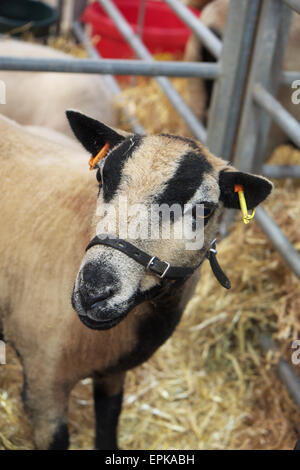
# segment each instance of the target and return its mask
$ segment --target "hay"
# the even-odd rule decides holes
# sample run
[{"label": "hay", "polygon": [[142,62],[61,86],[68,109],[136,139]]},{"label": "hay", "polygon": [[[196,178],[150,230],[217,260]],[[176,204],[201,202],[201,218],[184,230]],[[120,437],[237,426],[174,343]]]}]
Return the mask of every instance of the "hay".
[{"label": "hay", "polygon": [[[138,77],[133,79],[130,86],[128,86],[128,81],[121,80],[122,91],[115,99],[115,104],[119,114],[120,127],[126,130],[131,131],[126,118],[128,114],[136,118],[145,128],[150,133],[173,133],[187,136],[191,136],[191,132],[183,121],[167,98],[154,78]],[[170,82],[183,98],[186,102],[188,98],[187,89],[187,80],[182,78],[170,78]],[[180,55],[164,53],[154,55],[155,60],[162,60],[164,61],[181,59]]]},{"label": "hay", "polygon": [[[283,145],[274,150],[274,151],[267,163],[275,165],[300,165],[300,154],[299,150],[294,147],[290,145]],[[300,179],[287,179],[283,180],[279,178],[276,182],[276,187],[284,187],[292,192],[294,187],[295,188],[300,186]]]},{"label": "hay", "polygon": [[76,42],[69,34],[65,34],[57,37],[49,37],[47,41],[47,45],[53,48],[74,56],[78,58],[87,58],[89,57],[87,52],[82,45]]},{"label": "hay", "polygon": [[[127,109],[131,116],[136,116],[139,122],[146,128],[148,132],[154,133],[160,133],[164,132],[191,136],[191,134],[184,122],[179,116],[154,79],[137,78],[137,86],[124,89],[120,95],[116,98],[115,103],[118,110],[119,108],[121,126],[130,131],[125,115],[123,113],[124,109]],[[186,97],[187,89],[185,79],[175,78],[170,80],[177,91],[184,97]]]},{"label": "hay", "polygon": [[[26,30],[21,34],[20,39],[27,42],[31,43],[42,44],[58,50],[65,53],[70,54],[78,58],[88,58],[89,56],[87,52],[84,47],[75,40],[71,32],[67,32],[58,36],[48,36],[45,40],[35,37],[32,32],[26,31],[27,24],[25,27],[21,27]],[[12,33],[6,33],[2,35],[5,38],[11,38],[16,39]]]}]

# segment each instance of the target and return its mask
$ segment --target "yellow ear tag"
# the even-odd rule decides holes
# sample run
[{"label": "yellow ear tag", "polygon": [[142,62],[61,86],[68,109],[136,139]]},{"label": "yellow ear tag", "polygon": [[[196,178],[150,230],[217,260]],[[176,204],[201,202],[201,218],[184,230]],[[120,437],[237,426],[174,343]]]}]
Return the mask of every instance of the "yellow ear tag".
[{"label": "yellow ear tag", "polygon": [[248,224],[255,214],[255,209],[253,209],[251,214],[248,214],[248,211],[244,193],[242,185],[236,185],[238,184],[234,185],[234,192],[237,192],[239,197],[240,206],[242,214],[243,222],[246,224]]},{"label": "yellow ear tag", "polygon": [[95,157],[91,156],[89,160],[90,170],[93,170],[100,160],[104,158],[106,155],[109,149],[109,143],[106,143],[101,149]]}]

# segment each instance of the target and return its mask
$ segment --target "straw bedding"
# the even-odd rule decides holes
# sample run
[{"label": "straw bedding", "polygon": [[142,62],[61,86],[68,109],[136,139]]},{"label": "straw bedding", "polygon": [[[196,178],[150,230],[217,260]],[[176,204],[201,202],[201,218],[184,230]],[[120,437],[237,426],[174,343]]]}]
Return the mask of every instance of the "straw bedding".
[{"label": "straw bedding", "polygon": [[[282,355],[291,363],[291,341],[300,337],[300,293],[299,282],[286,266],[254,221],[245,227],[239,215],[228,237],[218,244],[219,260],[233,286],[229,292],[219,286],[207,263],[203,267],[201,280],[175,333],[159,351],[145,364],[127,374],[124,402],[119,428],[120,447],[124,449],[292,449],[300,432],[300,412],[276,376],[275,367],[278,354],[265,354],[260,346],[260,334],[267,331],[276,339]],[[32,434],[23,412],[20,397],[22,374],[19,362],[12,349],[8,348],[7,364],[0,366],[0,449],[33,449]],[[126,103],[150,132],[173,132],[187,134],[186,130],[152,80],[140,79],[135,87],[124,89],[120,110],[122,123],[122,108]],[[293,182],[287,181],[278,185],[265,207],[299,251],[300,247],[299,219],[300,215],[300,188]],[[69,418],[71,435],[71,449],[87,449],[93,447],[93,408],[90,378],[75,386],[71,397]],[[273,154],[272,161],[278,163],[300,163],[300,152],[284,145]],[[184,95],[184,80],[174,80],[175,85]],[[300,375],[299,366],[294,369]]]}]

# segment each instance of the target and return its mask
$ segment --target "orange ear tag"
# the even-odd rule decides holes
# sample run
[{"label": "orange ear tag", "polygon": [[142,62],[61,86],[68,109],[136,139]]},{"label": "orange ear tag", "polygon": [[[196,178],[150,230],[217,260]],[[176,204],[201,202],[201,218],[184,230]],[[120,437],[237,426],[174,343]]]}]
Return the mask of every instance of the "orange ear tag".
[{"label": "orange ear tag", "polygon": [[255,214],[255,209],[253,209],[252,214],[248,214],[248,211],[244,193],[242,185],[235,184],[234,187],[234,192],[237,192],[239,197],[240,206],[242,214],[242,217],[245,224],[248,224]]},{"label": "orange ear tag", "polygon": [[96,168],[95,167],[101,159],[102,159],[106,156],[109,149],[109,143],[106,143],[101,149],[95,157],[91,156],[89,160],[89,164],[90,168],[88,169],[92,170]]}]

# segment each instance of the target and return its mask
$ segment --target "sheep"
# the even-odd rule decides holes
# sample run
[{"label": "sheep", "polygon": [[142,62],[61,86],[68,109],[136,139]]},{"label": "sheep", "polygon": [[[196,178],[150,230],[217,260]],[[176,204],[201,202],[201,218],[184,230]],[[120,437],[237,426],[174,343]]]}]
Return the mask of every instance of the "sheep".
[{"label": "sheep", "polygon": [[[141,136],[117,130],[77,111],[68,111],[67,116],[73,132],[88,153],[95,157],[105,144],[109,144],[108,154],[97,164],[95,171],[89,171],[85,151],[77,151],[34,134],[5,117],[0,117],[0,147],[2,196],[0,246],[1,263],[0,284],[0,330],[5,339],[17,352],[23,367],[24,379],[22,398],[33,429],[34,442],[37,449],[67,449],[69,441],[67,420],[68,400],[71,390],[79,380],[92,376],[96,421],[95,448],[104,450],[117,449],[117,426],[122,404],[123,385],[126,371],[144,362],[165,342],[175,329],[199,278],[200,266],[210,250],[218,229],[220,215],[223,207],[239,208],[238,195],[233,191],[236,184],[243,186],[248,207],[252,209],[266,198],[272,189],[272,184],[265,178],[240,172],[223,160],[214,156],[198,141],[166,134]],[[193,210],[200,201],[204,207],[204,245],[187,250],[184,238],[139,236],[124,239],[100,238],[105,229],[107,220],[101,209],[109,207],[118,211],[120,200],[126,198],[129,207],[142,203],[148,214],[153,204],[172,206],[175,202],[181,207],[190,207],[194,224],[197,216]],[[179,281],[161,277],[167,270],[181,272]],[[138,258],[142,254],[159,257],[150,261],[147,270]],[[138,214],[128,213],[127,222],[131,225],[137,221]],[[134,249],[128,255],[120,247],[125,245]],[[179,223],[175,216],[171,219],[174,226]],[[163,227],[165,221],[160,218],[158,224]],[[114,235],[120,236],[118,226]]]},{"label": "sheep", "polygon": [[[74,138],[64,117],[65,108],[77,108],[106,122],[110,125],[116,125],[116,115],[113,105],[113,95],[109,90],[103,78],[95,75],[63,73],[1,71],[0,78],[6,84],[6,104],[1,106],[1,113],[21,124],[48,127]],[[18,40],[1,38],[0,43],[0,56],[35,57],[67,59],[71,56],[47,46]]]},{"label": "sheep", "polygon": [[[207,122],[209,114],[209,107],[211,99],[213,83],[211,80],[204,80],[196,78],[190,78],[187,82],[188,102],[198,118],[204,122]],[[220,38],[221,38],[225,29],[227,13],[230,0],[210,0],[209,2],[205,2],[205,6],[201,14],[200,20]],[[300,70],[299,48],[300,34],[300,22],[297,14],[293,12],[290,34],[283,65],[283,69],[287,71]],[[187,43],[184,56],[184,61],[205,61],[212,62],[216,60],[212,55],[193,33]],[[278,99],[287,110],[299,121],[300,119],[300,107],[293,104],[291,98],[293,90],[285,86],[281,86],[277,95]],[[274,148],[283,143],[287,142],[287,136],[274,122],[271,127],[269,142],[266,151],[266,156],[270,155]],[[191,0],[193,5],[199,8],[203,6],[202,0],[197,6],[197,0]]]},{"label": "sheep", "polygon": [[64,147],[69,147],[78,152],[82,152],[82,147],[77,140],[59,132],[52,129],[41,126],[37,126],[25,125],[24,129],[37,136],[43,137],[51,142],[54,142]]}]

